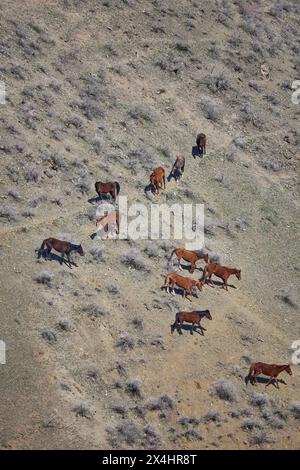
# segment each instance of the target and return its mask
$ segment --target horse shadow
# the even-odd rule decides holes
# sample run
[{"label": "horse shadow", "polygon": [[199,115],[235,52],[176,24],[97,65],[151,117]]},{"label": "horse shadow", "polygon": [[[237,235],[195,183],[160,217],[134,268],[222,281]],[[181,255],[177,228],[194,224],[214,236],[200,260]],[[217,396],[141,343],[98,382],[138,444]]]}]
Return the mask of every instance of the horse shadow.
[{"label": "horse shadow", "polygon": [[173,170],[172,169],[169,175],[168,174],[167,181],[170,182],[173,178],[175,181],[176,182],[180,180],[182,175],[181,176],[181,172],[177,169]]},{"label": "horse shadow", "polygon": [[154,192],[155,194],[154,189],[152,184],[148,184],[144,189],[144,193],[150,193],[154,194]]},{"label": "horse shadow", "polygon": [[[175,287],[174,289],[175,295],[178,295],[183,298],[183,293],[182,289]],[[187,294],[186,298],[192,297],[195,298],[199,299],[199,297],[196,293],[192,291],[192,294]],[[161,290],[165,290],[167,293],[167,287],[162,285]],[[170,286],[170,295],[174,295],[171,293],[172,291],[171,287]]]},{"label": "horse shadow", "polygon": [[104,193],[100,196],[98,195],[89,199],[88,200],[87,202],[91,204],[105,200],[106,201],[110,201],[114,202],[114,201],[110,194],[106,194]]},{"label": "horse shadow", "polygon": [[[191,325],[184,324],[181,326],[181,330],[188,331],[189,331],[192,336],[194,332],[195,333],[196,333],[200,335],[200,336],[204,336],[204,331],[206,331],[206,328],[200,327],[196,327],[191,324]],[[173,331],[177,330],[177,331],[180,336],[179,328],[175,327]],[[171,333],[172,331],[172,324],[171,326]]]},{"label": "horse shadow", "polygon": [[[216,280],[209,281],[207,278],[204,283],[208,285],[208,286],[210,285],[212,287],[211,283],[212,284],[215,286],[219,286],[222,287],[224,286],[223,282],[219,281],[214,281]],[[237,289],[237,287],[236,286],[231,284],[227,284],[228,287],[235,289]]]},{"label": "horse shadow", "polygon": [[[46,254],[46,250],[43,250],[42,253],[39,249],[38,255],[38,259],[40,259],[42,257],[46,260],[52,261],[56,261],[60,263],[60,265],[64,264],[71,269],[71,268],[67,259],[63,258],[60,256],[54,253],[50,252],[50,254],[48,255]],[[71,260],[70,264],[76,267],[78,267],[78,266],[75,262]]]},{"label": "horse shadow", "polygon": [[199,150],[197,146],[193,146],[192,149],[191,153],[195,160],[197,156],[198,157],[202,158],[203,156],[203,152],[200,152],[199,154]]},{"label": "horse shadow", "polygon": [[[269,381],[270,380],[266,377],[259,376],[255,378],[258,384],[262,384],[266,385]],[[247,385],[250,381],[250,379],[248,375],[246,375],[244,379],[245,384]],[[287,385],[287,384],[284,379],[280,378],[279,380],[278,378],[278,382],[282,384]],[[273,379],[270,385],[273,385],[276,389],[275,380],[276,379]]]}]

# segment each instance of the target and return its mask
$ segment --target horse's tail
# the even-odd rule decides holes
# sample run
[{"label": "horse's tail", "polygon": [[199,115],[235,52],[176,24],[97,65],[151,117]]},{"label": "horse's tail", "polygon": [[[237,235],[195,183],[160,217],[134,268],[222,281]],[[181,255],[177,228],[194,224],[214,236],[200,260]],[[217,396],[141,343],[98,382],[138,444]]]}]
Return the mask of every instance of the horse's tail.
[{"label": "horse's tail", "polygon": [[118,195],[120,191],[120,184],[117,182],[115,182],[115,187],[116,195]]},{"label": "horse's tail", "polygon": [[171,253],[169,260],[169,262],[172,260],[177,249],[178,248],[174,248],[172,252]]},{"label": "horse's tail", "polygon": [[247,376],[245,380],[246,381],[246,385],[249,381],[251,381],[253,374],[254,370],[254,366],[252,364],[249,369],[248,375]]},{"label": "horse's tail", "polygon": [[95,184],[95,190],[98,195],[98,186],[100,182],[98,181],[96,181]]},{"label": "horse's tail", "polygon": [[175,331],[176,326],[179,322],[179,313],[176,313],[175,317],[175,321],[174,322],[171,326],[171,332],[173,335],[174,329]]},{"label": "horse's tail", "polygon": [[202,282],[206,281],[205,280],[205,278],[207,271],[207,265],[206,265],[203,270],[203,274],[201,279],[199,280]]},{"label": "horse's tail", "polygon": [[38,259],[42,256],[44,251],[47,240],[46,238],[44,241],[43,239],[43,241],[40,248],[37,250],[36,250],[38,254]]}]

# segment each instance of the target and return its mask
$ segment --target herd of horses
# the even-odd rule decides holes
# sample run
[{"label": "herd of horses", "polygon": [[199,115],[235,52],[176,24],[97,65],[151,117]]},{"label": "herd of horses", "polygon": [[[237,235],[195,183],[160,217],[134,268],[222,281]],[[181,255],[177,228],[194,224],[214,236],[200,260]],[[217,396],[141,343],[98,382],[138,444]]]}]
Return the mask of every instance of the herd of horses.
[{"label": "herd of horses", "polygon": [[[180,275],[176,271],[163,276],[165,281],[161,289],[166,289],[168,293],[175,295],[175,287],[179,288],[182,292],[183,299],[192,300],[187,296],[194,296],[193,289],[201,291],[206,283],[215,287],[211,279],[213,275],[217,277],[223,281],[223,288],[228,292],[228,278],[233,275],[241,281],[241,269],[230,268],[209,262],[209,257],[208,253],[190,251],[183,248],[175,248],[171,255],[171,259],[176,256],[179,268],[182,272],[181,259],[189,263],[189,273],[195,273],[197,261],[203,260],[205,264],[201,278],[197,280]],[[51,237],[44,240],[38,252],[38,258],[42,257],[49,258],[53,249],[61,254],[60,263],[62,264],[66,255],[69,268],[74,264],[71,260],[70,255],[73,251],[84,257],[84,252],[82,246]],[[256,385],[258,375],[262,374],[270,377],[266,387],[273,382],[279,390],[278,375],[285,370],[289,375],[293,375],[289,364],[280,365],[257,362],[250,365],[249,373],[246,378],[246,384],[249,380],[252,385]],[[180,311],[176,313],[174,322],[171,326],[171,334],[176,329],[181,336],[183,322],[191,324],[190,332],[191,336],[198,326],[203,336],[206,329],[200,324],[203,317],[212,320],[211,312],[207,310]],[[115,203],[120,190],[120,184],[116,182],[105,182],[97,181],[94,188],[100,199],[108,194]],[[153,194],[159,196],[159,189],[166,189],[166,182],[165,169],[161,166],[154,169],[150,176],[150,187]],[[177,157],[172,166],[168,181],[174,178],[178,184],[183,175],[185,167],[185,157]],[[96,222],[102,224],[104,231],[108,231],[109,222],[116,222],[118,230],[120,218],[119,212],[117,209]],[[201,133],[197,135],[196,142],[199,156],[206,154],[206,135]],[[93,233],[91,238],[97,235]]]}]

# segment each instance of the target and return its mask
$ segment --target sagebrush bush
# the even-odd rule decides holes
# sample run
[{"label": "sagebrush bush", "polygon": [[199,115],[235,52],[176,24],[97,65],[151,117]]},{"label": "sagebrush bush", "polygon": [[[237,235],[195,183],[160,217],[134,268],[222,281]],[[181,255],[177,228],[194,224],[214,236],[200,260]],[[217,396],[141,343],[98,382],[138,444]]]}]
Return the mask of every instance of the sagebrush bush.
[{"label": "sagebrush bush", "polygon": [[84,313],[85,313],[89,316],[96,317],[100,317],[106,314],[106,310],[98,304],[90,304],[82,308]]},{"label": "sagebrush bush", "polygon": [[300,401],[292,401],[290,405],[290,409],[292,414],[296,419],[300,419]]},{"label": "sagebrush bush", "polygon": [[43,338],[44,339],[50,342],[56,342],[57,340],[56,334],[52,331],[49,329],[47,328],[43,330],[41,334]]},{"label": "sagebrush bush", "polygon": [[47,285],[49,287],[53,286],[52,285],[53,277],[54,277],[53,273],[45,270],[39,273],[35,274],[33,278],[35,282],[36,281],[39,284]]},{"label": "sagebrush bush", "polygon": [[142,381],[139,379],[129,379],[126,383],[126,392],[130,395],[134,397],[141,398],[143,398],[144,395],[142,385]]},{"label": "sagebrush bush", "polygon": [[215,392],[220,399],[231,402],[237,401],[237,391],[235,385],[227,380],[219,380],[215,385]]},{"label": "sagebrush bush", "polygon": [[163,395],[156,399],[152,398],[148,401],[146,405],[149,410],[155,410],[164,411],[173,409],[175,405],[175,401],[174,400],[170,395],[166,394]]},{"label": "sagebrush bush", "polygon": [[215,410],[210,410],[209,412],[204,415],[202,419],[204,423],[212,422],[217,423],[221,422],[221,417],[220,413]]},{"label": "sagebrush bush", "polygon": [[262,429],[263,425],[263,423],[259,420],[255,418],[251,417],[249,417],[244,419],[241,425],[242,429],[246,430],[261,429]]},{"label": "sagebrush bush", "polygon": [[84,417],[88,419],[89,419],[92,417],[92,413],[89,407],[86,403],[79,403],[72,408],[72,410],[76,415],[77,416]]},{"label": "sagebrush bush", "polygon": [[13,222],[17,221],[17,214],[14,208],[9,207],[4,205],[1,205],[0,208],[0,218],[6,219],[9,222]]},{"label": "sagebrush bush", "polygon": [[134,348],[135,344],[135,343],[134,339],[132,335],[128,333],[122,333],[118,338],[116,344],[116,346],[123,350],[125,352]]},{"label": "sagebrush bush", "polygon": [[214,122],[220,121],[223,115],[223,108],[217,103],[210,98],[208,96],[207,98],[203,98],[201,102],[201,108],[206,118]]},{"label": "sagebrush bush", "polygon": [[146,265],[143,257],[140,251],[136,248],[131,248],[128,252],[121,256],[121,262],[127,266],[129,266],[137,270],[141,270],[142,271],[146,270]]},{"label": "sagebrush bush", "polygon": [[254,406],[261,407],[266,406],[270,407],[271,405],[271,399],[268,394],[264,393],[254,392],[250,398],[250,404]]}]

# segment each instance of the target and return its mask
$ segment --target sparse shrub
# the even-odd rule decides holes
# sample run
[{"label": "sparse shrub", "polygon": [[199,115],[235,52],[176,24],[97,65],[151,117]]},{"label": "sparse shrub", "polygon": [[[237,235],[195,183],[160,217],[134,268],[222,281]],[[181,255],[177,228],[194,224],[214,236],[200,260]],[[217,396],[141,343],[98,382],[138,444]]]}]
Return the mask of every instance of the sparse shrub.
[{"label": "sparse shrub", "polygon": [[126,390],[128,394],[134,397],[141,398],[143,398],[144,395],[142,387],[142,383],[140,379],[129,379],[126,383]]},{"label": "sparse shrub", "polygon": [[53,273],[50,272],[45,270],[39,273],[34,275],[33,279],[39,284],[47,285],[48,287],[52,287]]},{"label": "sparse shrub", "polygon": [[137,270],[146,270],[146,267],[145,262],[139,250],[135,248],[132,248],[125,254],[121,256],[121,262],[127,266],[128,266]]},{"label": "sparse shrub", "polygon": [[268,436],[265,431],[261,430],[255,430],[251,436],[249,442],[253,445],[260,445],[271,442],[270,438]]},{"label": "sparse shrub", "polygon": [[207,97],[208,98],[204,98],[201,102],[201,107],[204,113],[206,118],[214,122],[215,122],[219,121],[222,117],[223,113],[223,110],[220,105],[211,99]]},{"label": "sparse shrub", "polygon": [[131,324],[133,325],[135,329],[142,331],[144,327],[143,320],[143,319],[139,317],[136,317],[131,320]]},{"label": "sparse shrub", "polygon": [[292,414],[296,419],[300,419],[300,401],[292,401],[291,404],[290,409]]},{"label": "sparse shrub", "polygon": [[204,415],[202,419],[204,423],[212,422],[217,423],[221,422],[221,417],[220,413],[214,410],[210,410],[206,415]]},{"label": "sparse shrub", "polygon": [[100,369],[95,367],[91,367],[87,372],[87,378],[93,381],[97,381],[100,378],[101,374]]},{"label": "sparse shrub", "polygon": [[288,305],[288,306],[296,309],[298,307],[297,304],[293,298],[291,290],[291,288],[283,288],[285,289],[281,289],[280,293],[276,296],[278,298],[283,302]]},{"label": "sparse shrub", "polygon": [[250,352],[246,351],[243,355],[242,357],[248,365],[249,364],[250,364],[254,362],[253,356],[252,356]]},{"label": "sparse shrub", "polygon": [[250,418],[245,418],[242,423],[241,427],[245,430],[262,429],[263,425],[261,421],[260,421],[255,418],[249,417]]},{"label": "sparse shrub", "polygon": [[276,172],[280,171],[282,167],[281,166],[280,162],[273,161],[269,160],[263,160],[265,161],[261,161],[261,166],[267,170],[270,171]]},{"label": "sparse shrub", "polygon": [[159,255],[159,251],[157,246],[152,244],[150,245],[149,245],[145,248],[145,252],[149,257],[150,258],[154,258],[158,256]]},{"label": "sparse shrub", "polygon": [[108,292],[113,295],[115,295],[119,294],[119,288],[115,285],[109,285],[107,288]]},{"label": "sparse shrub", "polygon": [[86,313],[87,313],[88,316],[95,317],[100,317],[106,314],[105,309],[100,306],[97,304],[90,304],[83,308],[83,312]]},{"label": "sparse shrub", "polygon": [[108,437],[108,442],[113,448],[122,446],[125,444],[127,449],[128,446],[134,446],[136,449],[139,445],[143,448],[158,448],[162,439],[156,429],[152,426],[148,424],[143,427],[131,420],[124,420],[113,428],[111,427],[107,428],[106,430]]},{"label": "sparse shrub", "polygon": [[197,418],[193,416],[189,417],[187,416],[183,416],[178,420],[178,424],[179,424],[184,427],[189,426],[187,425],[196,426],[200,424],[200,420]]},{"label": "sparse shrub", "polygon": [[206,77],[205,81],[207,86],[211,92],[212,91],[214,93],[223,92],[229,89],[229,81],[227,77],[222,73],[219,73],[221,74]]},{"label": "sparse shrub", "polygon": [[52,331],[49,329],[47,328],[43,330],[41,334],[43,338],[44,339],[50,342],[56,342],[57,340],[56,334]]},{"label": "sparse shrub", "polygon": [[127,412],[126,407],[122,404],[113,404],[111,407],[112,411],[113,411],[118,414],[122,415],[123,417],[125,416]]},{"label": "sparse shrub", "polygon": [[219,380],[215,385],[215,392],[220,399],[231,402],[237,401],[237,394],[236,387],[230,382],[226,380]]},{"label": "sparse shrub", "polygon": [[17,201],[21,200],[21,196],[18,190],[16,189],[10,189],[7,194],[15,200]]},{"label": "sparse shrub", "polygon": [[88,405],[84,403],[82,403],[75,405],[72,409],[72,411],[76,414],[77,418],[78,416],[88,418],[86,419],[91,419],[92,415],[92,413]]},{"label": "sparse shrub", "polygon": [[164,411],[173,409],[175,405],[175,403],[173,399],[170,395],[166,394],[163,395],[157,399],[150,399],[147,403],[146,405],[149,410],[153,411],[155,410]]},{"label": "sparse shrub", "polygon": [[189,441],[194,440],[203,440],[203,438],[202,433],[195,429],[188,429],[180,433],[180,434],[177,438],[181,439],[181,438],[185,439]]},{"label": "sparse shrub", "polygon": [[59,328],[64,331],[70,331],[71,327],[70,329],[70,324],[68,320],[60,320],[58,324]]},{"label": "sparse shrub", "polygon": [[149,122],[153,122],[153,118],[154,120],[152,113],[146,107],[140,106],[136,106],[136,107],[129,111],[128,116],[135,120]]},{"label": "sparse shrub", "polygon": [[120,335],[117,340],[116,345],[118,347],[124,351],[127,351],[133,349],[135,345],[135,342],[133,336],[128,333],[124,333]]},{"label": "sparse shrub", "polygon": [[12,222],[17,221],[17,215],[15,210],[14,209],[7,206],[1,205],[0,208],[0,218],[6,219],[7,221]]},{"label": "sparse shrub", "polygon": [[264,393],[254,392],[251,397],[250,399],[250,403],[251,405],[260,407],[267,406],[269,407],[271,404],[271,400],[268,394]]},{"label": "sparse shrub", "polygon": [[153,448],[157,449],[159,446],[161,442],[161,437],[159,433],[152,425],[148,424],[143,428],[144,438],[144,446],[147,448]]},{"label": "sparse shrub", "polygon": [[104,255],[104,248],[103,246],[95,245],[90,249],[90,254],[92,255],[94,260],[96,261],[105,262],[106,260],[106,259]]}]

